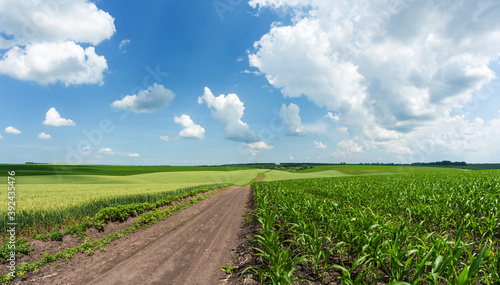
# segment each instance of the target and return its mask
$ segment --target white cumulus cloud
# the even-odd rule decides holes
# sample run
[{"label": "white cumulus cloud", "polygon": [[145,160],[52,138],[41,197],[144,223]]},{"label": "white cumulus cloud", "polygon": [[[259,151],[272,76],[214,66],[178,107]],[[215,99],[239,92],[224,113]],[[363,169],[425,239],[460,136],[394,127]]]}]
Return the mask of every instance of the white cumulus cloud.
[{"label": "white cumulus cloud", "polygon": [[172,138],[168,136],[160,136],[160,140],[161,138],[162,140],[167,142],[172,141],[176,140],[174,139],[176,138]]},{"label": "white cumulus cloud", "polygon": [[103,84],[104,73],[107,69],[107,63],[105,57],[95,54],[95,46],[112,36],[115,32],[114,19],[108,13],[97,8],[95,4],[89,1],[68,0],[70,1],[38,1],[34,3],[29,1],[0,1],[0,49],[6,50],[0,60],[0,73],[21,80],[34,81],[44,85],[60,82],[65,85],[92,84]]},{"label": "white cumulus cloud", "polygon": [[318,141],[314,141],[314,143],[316,147],[316,148],[320,149],[324,149],[323,150],[327,148],[327,146],[323,144],[323,143],[319,141],[318,143]]},{"label": "white cumulus cloud", "polygon": [[51,135],[47,134],[44,132],[43,132],[39,134],[38,137],[40,139],[46,140],[50,140],[52,138]]},{"label": "white cumulus cloud", "polygon": [[127,52],[124,50],[125,46],[129,45],[132,42],[128,39],[124,39],[120,42],[119,47],[119,49],[124,51],[123,52],[123,53]]},{"label": "white cumulus cloud", "polygon": [[326,112],[328,113],[324,116],[327,118],[335,122],[338,122],[340,118],[338,115],[334,115],[330,112]]},{"label": "white cumulus cloud", "polygon": [[245,146],[249,148],[252,155],[256,155],[265,150],[269,150],[274,149],[274,146],[269,145],[264,142],[260,141],[252,143],[245,143]]},{"label": "white cumulus cloud", "polygon": [[131,153],[127,155],[130,157],[136,158],[141,156],[137,153]]},{"label": "white cumulus cloud", "polygon": [[226,139],[248,143],[257,141],[257,137],[254,131],[249,128],[248,124],[241,120],[244,114],[244,105],[236,94],[230,94],[226,95],[222,94],[217,97],[214,96],[209,88],[205,86],[204,90],[204,94],[198,98],[198,103],[201,104],[205,102],[208,107],[212,109],[211,116],[225,125]]},{"label": "white cumulus cloud", "polygon": [[105,58],[96,54],[94,46],[85,48],[71,41],[59,43],[38,43],[30,44],[25,47],[14,47],[4,54],[2,60],[0,60],[0,72],[21,80],[35,81],[43,85],[45,85],[59,81],[65,85],[92,84],[103,82],[103,73],[107,68],[107,64]]},{"label": "white cumulus cloud", "polygon": [[101,148],[99,151],[99,153],[108,155],[112,155],[116,153],[110,148]]},{"label": "white cumulus cloud", "polygon": [[66,119],[61,117],[58,111],[53,107],[47,111],[45,120],[43,122],[44,125],[51,126],[59,127],[64,126],[75,126],[76,124],[75,122],[70,119]]},{"label": "white cumulus cloud", "polygon": [[11,126],[8,126],[7,128],[6,126],[5,133],[17,135],[21,134],[21,131]]},{"label": "white cumulus cloud", "polygon": [[337,148],[338,147],[336,152],[332,153],[332,156],[336,158],[346,158],[351,157],[353,153],[360,153],[364,152],[362,147],[352,140],[342,140],[337,144]]},{"label": "white cumulus cloud", "polygon": [[195,124],[191,118],[190,117],[190,116],[184,114],[179,117],[174,117],[174,122],[181,125],[183,128],[179,133],[180,138],[181,137],[188,138],[203,139],[204,137],[205,129],[199,125]]},{"label": "white cumulus cloud", "polygon": [[288,107],[284,104],[282,104],[282,106],[280,110],[280,114],[282,117],[284,122],[288,127],[288,134],[294,136],[302,136],[306,134],[305,128],[302,124],[301,119],[299,115],[300,109],[296,104],[290,103]]},{"label": "white cumulus cloud", "polygon": [[154,83],[153,85],[144,90],[139,91],[137,94],[131,95],[127,95],[120,100],[114,101],[112,104],[113,107],[118,108],[127,109],[135,113],[152,113],[168,106],[175,97],[174,91],[167,89],[161,84]]},{"label": "white cumulus cloud", "polygon": [[[389,152],[408,153],[418,151],[418,142],[426,138],[424,134],[436,132],[439,122],[459,121],[468,126],[481,126],[473,131],[482,138],[482,142],[491,142],[483,133],[488,131],[490,137],[495,133],[488,127],[493,121],[478,125],[475,118],[456,119],[453,112],[466,106],[472,96],[497,77],[490,66],[498,62],[500,41],[500,23],[497,18],[500,11],[500,2],[492,0],[464,1],[374,1],[364,0],[355,2],[318,0],[250,0],[250,6],[261,9],[268,8],[292,13],[292,24],[273,24],[267,34],[254,44],[255,51],[249,54],[249,64],[264,74],[271,85],[279,89],[285,97],[306,97],[318,106],[328,109],[327,117],[336,123],[337,128],[345,132],[365,149],[377,149]],[[450,137],[450,142],[467,136],[465,129],[456,131],[458,136]],[[455,143],[451,142],[446,151],[452,154]]]}]

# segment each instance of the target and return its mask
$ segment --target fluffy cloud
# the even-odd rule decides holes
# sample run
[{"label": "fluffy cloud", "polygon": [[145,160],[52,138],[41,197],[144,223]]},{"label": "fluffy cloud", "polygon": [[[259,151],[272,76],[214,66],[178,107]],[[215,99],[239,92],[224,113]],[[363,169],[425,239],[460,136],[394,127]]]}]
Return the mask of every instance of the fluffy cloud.
[{"label": "fluffy cloud", "polygon": [[204,90],[204,94],[198,98],[198,103],[201,104],[205,102],[208,107],[212,109],[211,116],[225,125],[226,139],[248,143],[257,141],[257,137],[254,131],[250,130],[249,126],[241,120],[244,114],[244,105],[236,94],[230,94],[226,95],[222,94],[217,97],[214,96],[209,88],[205,86]]},{"label": "fluffy cloud", "polygon": [[101,148],[99,151],[99,153],[108,155],[112,155],[116,153],[110,148]]},{"label": "fluffy cloud", "polygon": [[114,20],[108,13],[98,9],[94,3],[87,1],[70,0],[68,1],[39,1],[34,3],[23,1],[1,1],[0,6],[0,25],[4,34],[13,35],[16,40],[23,41],[30,40],[35,42],[50,41],[60,41],[71,40],[76,42],[89,43],[96,45],[106,39],[109,39],[115,32]]},{"label": "fluffy cloud", "polygon": [[334,115],[330,112],[327,112],[327,115],[325,115],[325,118],[327,118],[333,121],[334,122],[338,122],[340,118],[339,117],[338,115]]},{"label": "fluffy cloud", "polygon": [[316,147],[316,148],[320,149],[324,149],[323,150],[327,148],[328,147],[321,142],[315,141],[314,142],[314,143]]},{"label": "fluffy cloud", "polygon": [[162,139],[162,140],[167,142],[172,141],[176,140],[174,139],[176,138],[172,138],[168,136],[161,136],[160,139]]},{"label": "fluffy cloud", "polygon": [[0,72],[21,80],[35,81],[43,85],[45,85],[59,81],[67,85],[74,85],[86,83],[103,83],[103,73],[107,68],[107,64],[105,58],[96,54],[94,47],[83,48],[75,43],[70,41],[59,43],[36,43],[28,45],[24,48],[16,46],[12,48],[5,54],[0,62]]},{"label": "fluffy cloud", "polygon": [[342,140],[344,141],[340,141],[337,145],[338,147],[336,152],[332,153],[332,156],[336,158],[346,158],[350,157],[354,153],[362,153],[363,151],[363,147],[358,145],[357,143],[352,140]]},{"label": "fluffy cloud", "polygon": [[38,137],[40,139],[46,140],[50,140],[52,137],[48,134],[47,134],[44,132],[43,132],[39,134]]},{"label": "fluffy cloud", "polygon": [[119,47],[119,49],[124,51],[122,52],[124,53],[127,51],[123,50],[125,46],[129,45],[132,42],[128,39],[124,39],[120,42]]},{"label": "fluffy cloud", "polygon": [[179,133],[180,138],[181,137],[188,138],[203,139],[204,137],[205,129],[199,125],[195,124],[191,118],[187,115],[182,115],[179,117],[174,117],[174,122],[181,125],[183,128]]},{"label": "fluffy cloud", "polygon": [[75,122],[69,119],[62,118],[57,110],[53,107],[48,110],[46,114],[46,118],[43,122],[44,125],[51,126],[59,127],[64,126],[75,126],[76,124]]},{"label": "fluffy cloud", "polygon": [[296,104],[290,103],[288,107],[287,108],[285,104],[283,104],[280,110],[280,114],[284,120],[284,124],[285,124],[289,127],[288,132],[289,135],[296,136],[302,136],[306,133],[303,125],[302,124],[301,119],[299,115],[300,109]]},{"label": "fluffy cloud", "polygon": [[[493,154],[500,153],[500,146],[497,141],[500,136],[500,111],[496,118],[486,122],[478,117],[473,120],[469,120],[463,115],[459,115],[451,116],[440,122],[434,122],[430,125],[420,128],[408,135],[405,139],[408,139],[407,145],[414,151],[412,152],[407,151],[412,161],[422,161],[432,153],[442,153],[446,151],[452,155],[456,155],[468,161],[475,162],[479,162],[492,161]],[[392,147],[390,145],[383,147]],[[402,153],[405,153],[403,148]]]},{"label": "fluffy cloud", "polygon": [[11,126],[8,126],[7,128],[6,126],[5,133],[10,134],[18,135],[21,134],[21,131]]},{"label": "fluffy cloud", "polygon": [[[141,157],[138,153],[118,152],[113,151],[111,148],[107,147],[97,150],[99,154],[108,155],[118,156],[125,157],[129,157],[136,158]],[[90,154],[90,148],[86,148],[86,146],[84,150],[82,147],[82,151],[85,153],[83,154]],[[95,158],[99,158],[97,159],[103,158],[99,155],[95,156]]]},{"label": "fluffy cloud", "polygon": [[[60,82],[66,85],[103,83],[103,74],[107,69],[106,59],[96,54],[94,46],[111,37],[115,32],[114,19],[107,13],[97,8],[95,4],[88,1],[69,0],[71,1],[39,1],[35,4],[24,1],[0,1],[0,49],[7,49],[0,61],[0,73],[21,80],[35,81],[43,85]],[[82,44],[88,46],[83,49]]]},{"label": "fluffy cloud", "polygon": [[[469,1],[364,1],[353,3],[346,1],[332,3],[326,0],[252,0],[248,3],[255,8],[269,8],[292,13],[292,25],[274,24],[268,33],[255,43],[255,52],[249,55],[249,64],[265,75],[270,84],[279,89],[285,97],[305,96],[317,105],[328,109],[327,117],[336,122],[337,127],[345,131],[366,149],[373,148],[402,154],[419,150],[411,143],[425,138],[425,134],[437,131],[438,123],[461,120],[463,124],[470,126],[478,125],[475,118],[455,118],[453,111],[464,106],[487,83],[496,78],[489,66],[498,60],[500,41],[500,22],[496,19],[500,9],[498,2],[493,0]],[[475,129],[474,133],[488,132],[492,135],[493,130],[485,126],[495,123],[489,122],[482,125],[482,130]],[[465,130],[457,130],[456,138],[466,137]],[[453,142],[447,151],[453,151]],[[480,136],[487,140],[488,135]]]},{"label": "fluffy cloud", "polygon": [[245,146],[249,148],[252,155],[256,155],[261,152],[265,150],[269,150],[274,149],[274,146],[268,145],[264,142],[260,141],[259,142],[249,143],[245,143]]},{"label": "fluffy cloud", "polygon": [[136,94],[132,95],[128,95],[123,98],[112,103],[112,107],[118,108],[127,109],[135,113],[152,113],[160,109],[167,107],[174,98],[175,96],[174,92],[166,88],[161,84],[154,83],[151,87],[150,85],[146,90],[141,90]]}]

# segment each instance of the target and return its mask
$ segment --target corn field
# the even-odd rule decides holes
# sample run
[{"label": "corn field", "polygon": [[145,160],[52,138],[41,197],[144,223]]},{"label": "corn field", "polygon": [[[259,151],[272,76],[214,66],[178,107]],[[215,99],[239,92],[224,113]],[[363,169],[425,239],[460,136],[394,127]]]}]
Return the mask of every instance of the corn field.
[{"label": "corn field", "polygon": [[[250,169],[246,170],[224,171],[193,171],[148,173],[133,175],[114,176],[104,175],[27,175],[21,171],[16,171],[16,231],[22,236],[31,236],[42,233],[47,233],[53,230],[79,223],[87,216],[93,216],[102,208],[135,203],[153,202],[189,189],[193,189],[205,185],[233,183],[239,185],[247,184],[262,171],[258,169]],[[7,218],[0,219],[0,243],[7,235]],[[8,207],[0,207],[0,216],[7,217]],[[108,166],[110,171],[116,167]],[[5,206],[8,200],[4,200]]]},{"label": "corn field", "polygon": [[421,174],[345,177],[295,180],[253,183],[256,206],[256,216],[260,230],[255,236],[254,250],[261,260],[261,265],[247,268],[261,283],[281,284],[388,284],[500,284],[500,171],[457,171]]}]

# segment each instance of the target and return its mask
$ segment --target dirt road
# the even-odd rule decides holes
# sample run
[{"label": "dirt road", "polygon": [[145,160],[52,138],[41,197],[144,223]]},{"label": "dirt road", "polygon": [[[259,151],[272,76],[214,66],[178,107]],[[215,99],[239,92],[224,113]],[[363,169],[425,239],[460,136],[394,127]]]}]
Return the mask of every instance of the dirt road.
[{"label": "dirt road", "polygon": [[148,229],[131,234],[127,237],[119,240],[105,251],[92,256],[78,256],[70,263],[66,263],[61,267],[53,266],[43,273],[47,276],[34,281],[37,284],[142,284],[225,284],[227,276],[220,269],[231,261],[235,254],[234,250],[238,244],[238,233],[243,224],[242,215],[250,198],[250,192],[248,187],[231,187],[206,200],[200,202],[187,209],[172,216]]}]

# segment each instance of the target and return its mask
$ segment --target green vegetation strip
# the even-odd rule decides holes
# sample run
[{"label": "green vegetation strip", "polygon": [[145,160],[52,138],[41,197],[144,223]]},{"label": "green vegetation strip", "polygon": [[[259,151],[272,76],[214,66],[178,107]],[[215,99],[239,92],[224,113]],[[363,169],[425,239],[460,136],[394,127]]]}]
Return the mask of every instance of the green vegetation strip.
[{"label": "green vegetation strip", "polygon": [[[136,214],[167,204],[174,199],[178,199],[178,195],[194,195],[209,188],[214,189],[222,186],[219,184],[190,187],[173,190],[154,193],[147,193],[95,199],[89,202],[83,203],[70,207],[56,206],[50,210],[43,210],[31,209],[27,210],[19,209],[16,213],[17,231],[25,236],[29,235],[34,237],[40,234],[38,239],[43,239],[43,234],[52,232],[55,236],[61,227],[70,227],[65,234],[77,233],[86,230],[86,228],[77,229],[74,225],[76,224],[92,222],[94,225],[101,224],[109,220],[120,221]],[[0,240],[4,240],[7,235],[7,220],[0,221]],[[96,215],[92,221],[87,221],[89,216]],[[54,195],[51,198],[64,200],[67,198],[60,198]],[[26,206],[24,202],[19,202],[19,204]],[[69,187],[68,191],[72,191],[73,187]],[[141,188],[136,185],[131,185],[136,188]],[[94,194],[98,195],[97,190]],[[20,198],[24,198],[23,194]]]},{"label": "green vegetation strip", "polygon": [[69,165],[47,164],[0,164],[0,177],[5,176],[8,171],[14,171],[22,176],[47,175],[56,175],[60,176],[69,175],[96,175],[119,176],[124,176],[149,173],[166,172],[195,171],[229,171],[255,168],[250,165],[218,166],[133,166],[111,165]]},{"label": "green vegetation strip", "polygon": [[422,173],[403,175],[363,176],[253,183],[253,189],[256,202],[257,220],[262,229],[255,237],[257,244],[254,249],[263,264],[245,269],[254,272],[262,283],[289,284],[299,281],[296,265],[301,264],[309,276],[326,284],[338,279],[343,284],[500,284],[500,171],[496,171]]},{"label": "green vegetation strip", "polygon": [[[147,212],[140,215],[135,221],[135,225],[121,230],[109,235],[93,241],[88,238],[80,245],[53,254],[47,253],[39,260],[31,264],[23,262],[20,267],[16,268],[16,276],[22,278],[29,272],[33,272],[37,273],[39,268],[45,264],[65,258],[67,260],[72,257],[77,253],[86,251],[88,255],[93,255],[96,250],[105,250],[104,246],[114,240],[118,239],[127,234],[134,232],[139,229],[148,227],[164,219],[173,214],[183,210],[193,205],[218,193],[229,186],[227,185],[216,187],[221,189],[212,193],[191,198],[189,201],[180,203],[174,206],[170,206],[164,209],[157,209],[151,212]],[[197,194],[194,191],[188,192],[183,195],[176,196],[177,199],[170,201],[171,202],[201,193],[216,189],[215,187],[202,187]],[[6,284],[13,279],[10,275],[0,275],[0,282]],[[113,220],[114,215],[106,215],[102,214],[97,219]],[[25,245],[24,239],[19,243]],[[123,217],[119,213],[116,217]]]}]

